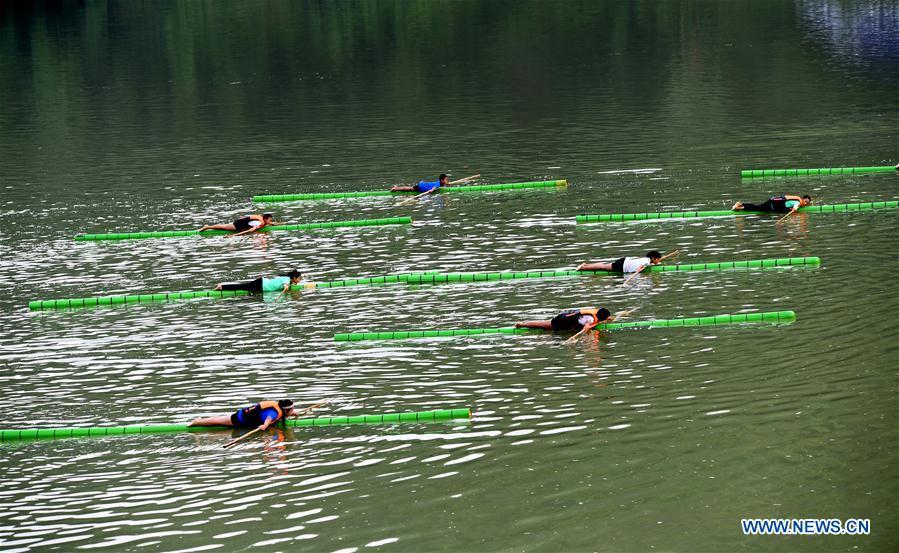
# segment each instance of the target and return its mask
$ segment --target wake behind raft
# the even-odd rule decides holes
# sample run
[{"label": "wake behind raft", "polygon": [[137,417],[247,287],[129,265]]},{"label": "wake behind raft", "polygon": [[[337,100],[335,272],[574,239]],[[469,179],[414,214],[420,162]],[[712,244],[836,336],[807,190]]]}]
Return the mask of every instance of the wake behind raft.
[{"label": "wake behind raft", "polygon": [[[215,431],[216,430],[232,430],[232,427],[222,426],[190,426],[186,424],[127,425],[123,426],[63,428],[29,429],[10,429],[0,430],[0,442],[96,436],[111,436],[158,433]],[[282,421],[286,427],[311,427],[361,424],[368,425],[439,422],[471,418],[471,408],[457,408],[440,410],[336,417],[317,417]]]}]

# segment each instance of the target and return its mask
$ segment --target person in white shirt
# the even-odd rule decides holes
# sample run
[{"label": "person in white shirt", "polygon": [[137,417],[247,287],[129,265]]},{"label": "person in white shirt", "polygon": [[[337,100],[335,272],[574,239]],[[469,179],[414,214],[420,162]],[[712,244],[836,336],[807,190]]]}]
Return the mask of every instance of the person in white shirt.
[{"label": "person in white shirt", "polygon": [[582,263],[576,267],[576,271],[590,271],[601,270],[625,274],[626,273],[637,273],[642,271],[652,265],[658,264],[664,259],[678,252],[673,252],[663,256],[657,250],[653,250],[646,253],[645,257],[623,257],[610,262],[604,262]]}]

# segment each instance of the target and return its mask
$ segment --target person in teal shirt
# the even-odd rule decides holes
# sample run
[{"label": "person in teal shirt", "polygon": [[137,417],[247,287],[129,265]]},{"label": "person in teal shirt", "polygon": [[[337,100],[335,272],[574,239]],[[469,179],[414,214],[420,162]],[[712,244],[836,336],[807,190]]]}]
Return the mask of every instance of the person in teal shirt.
[{"label": "person in teal shirt", "polygon": [[736,202],[732,208],[733,211],[768,212],[779,213],[794,213],[800,208],[811,204],[813,199],[808,195],[801,196],[782,194],[777,196],[773,196],[766,201],[760,204],[756,204]]},{"label": "person in teal shirt", "polygon": [[216,291],[228,291],[241,290],[253,293],[258,293],[277,292],[286,293],[292,286],[301,284],[302,280],[302,273],[295,269],[288,273],[274,278],[260,277],[254,280],[247,282],[231,284],[220,283],[215,288]]}]

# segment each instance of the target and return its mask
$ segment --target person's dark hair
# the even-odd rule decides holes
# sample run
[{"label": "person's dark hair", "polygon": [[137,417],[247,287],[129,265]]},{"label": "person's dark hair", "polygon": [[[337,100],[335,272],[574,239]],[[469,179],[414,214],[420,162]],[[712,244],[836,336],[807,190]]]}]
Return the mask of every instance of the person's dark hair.
[{"label": "person's dark hair", "polygon": [[598,321],[602,321],[607,319],[611,317],[611,313],[608,309],[604,308],[600,308],[597,312],[597,317]]},{"label": "person's dark hair", "polygon": [[283,399],[278,401],[278,405],[282,410],[285,409],[290,408],[294,406],[294,402],[292,400],[288,399]]},{"label": "person's dark hair", "polygon": [[810,201],[810,203],[812,199],[809,195],[806,195],[802,196],[802,199],[806,199]]},{"label": "person's dark hair", "polygon": [[263,219],[269,219],[273,218],[273,214],[271,213],[263,213],[262,215]]},{"label": "person's dark hair", "polygon": [[440,174],[439,179],[437,179],[441,181],[447,178],[447,175],[445,174]]},{"label": "person's dark hair", "polygon": [[290,271],[290,272],[283,275],[292,279],[295,278],[302,278],[302,274],[299,270],[295,269],[294,269]]},{"label": "person's dark hair", "polygon": [[646,257],[653,259],[654,258],[662,258],[661,253],[655,250],[652,250],[646,253]]}]

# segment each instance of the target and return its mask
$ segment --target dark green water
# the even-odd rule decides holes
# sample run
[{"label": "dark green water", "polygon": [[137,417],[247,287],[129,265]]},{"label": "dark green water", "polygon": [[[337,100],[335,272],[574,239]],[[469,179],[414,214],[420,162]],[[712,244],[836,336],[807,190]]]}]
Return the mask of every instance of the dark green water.
[{"label": "dark green water", "polygon": [[[576,227],[575,214],[721,208],[783,192],[812,194],[820,204],[898,199],[896,174],[740,181],[740,168],[891,165],[899,162],[897,91],[899,87],[899,5],[895,2],[775,2],[113,2],[0,4],[0,366],[1,428],[76,426],[182,421],[268,398],[332,399],[326,415],[472,407],[471,423],[280,431],[225,452],[226,433],[139,436],[0,444],[0,550],[259,551],[893,551],[899,544],[899,439],[896,211],[801,216],[779,226],[767,216]],[[580,261],[642,252],[681,249],[680,263],[820,255],[821,268],[667,274],[635,279],[562,279],[438,286],[315,290],[278,302],[249,299],[203,300],[114,309],[29,313],[28,300],[198,289],[300,267],[316,281],[415,270],[466,271],[571,267]],[[190,228],[262,209],[249,201],[252,194],[375,189],[442,173],[458,178],[481,172],[483,183],[567,178],[568,189],[438,196],[404,207],[395,197],[297,203],[272,206],[281,220],[304,222],[412,215],[413,227],[347,229],[250,237],[75,243],[75,233]],[[584,304],[637,309],[634,320],[794,309],[793,325],[623,331],[563,346],[564,337],[505,337],[342,344],[331,341],[334,332],[501,326]],[[743,536],[740,518],[869,518],[868,536]]]}]

